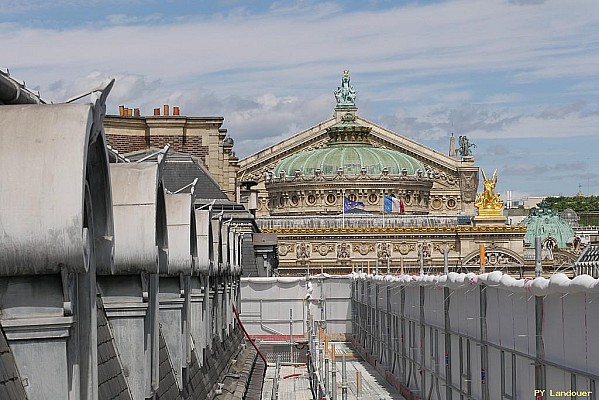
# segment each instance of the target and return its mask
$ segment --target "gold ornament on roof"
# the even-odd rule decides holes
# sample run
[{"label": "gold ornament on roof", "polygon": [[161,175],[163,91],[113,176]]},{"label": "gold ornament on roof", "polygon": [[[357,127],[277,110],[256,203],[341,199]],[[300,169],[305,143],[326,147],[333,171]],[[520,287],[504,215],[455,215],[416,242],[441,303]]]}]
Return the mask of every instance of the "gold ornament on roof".
[{"label": "gold ornament on roof", "polygon": [[484,170],[481,169],[483,180],[483,193],[478,193],[474,204],[478,211],[479,217],[498,217],[502,216],[503,201],[500,199],[499,194],[494,193],[497,181],[497,170],[494,171],[492,178],[488,179],[485,174]]}]

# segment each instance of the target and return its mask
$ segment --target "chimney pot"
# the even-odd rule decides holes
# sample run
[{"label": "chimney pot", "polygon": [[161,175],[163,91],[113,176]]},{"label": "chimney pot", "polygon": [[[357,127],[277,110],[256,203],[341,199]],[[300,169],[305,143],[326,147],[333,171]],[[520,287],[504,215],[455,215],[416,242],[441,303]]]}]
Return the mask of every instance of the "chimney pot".
[{"label": "chimney pot", "polygon": [[156,116],[160,116],[160,108],[154,108],[154,114],[152,115]]},{"label": "chimney pot", "polygon": [[134,111],[134,116],[136,117],[140,117],[140,110],[139,108],[135,108]]},{"label": "chimney pot", "polygon": [[119,116],[124,116],[124,105],[119,105]]},{"label": "chimney pot", "polygon": [[179,116],[180,114],[180,110],[179,106],[174,106],[173,109],[173,115],[175,116]]},{"label": "chimney pot", "polygon": [[164,116],[169,116],[169,105],[165,104],[163,107],[164,111],[164,113],[163,111]]}]

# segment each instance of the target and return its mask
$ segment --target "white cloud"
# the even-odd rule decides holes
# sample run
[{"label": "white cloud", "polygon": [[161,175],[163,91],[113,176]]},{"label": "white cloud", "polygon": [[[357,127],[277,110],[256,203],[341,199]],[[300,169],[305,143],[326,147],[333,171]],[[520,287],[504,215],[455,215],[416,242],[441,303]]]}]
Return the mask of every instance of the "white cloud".
[{"label": "white cloud", "polygon": [[[418,140],[445,140],[450,130],[476,138],[596,135],[599,120],[596,103],[584,98],[597,93],[599,50],[592,44],[599,42],[599,3],[595,0],[579,0],[574,8],[569,2],[524,0],[457,0],[403,6],[381,11],[353,11],[345,3],[279,2],[262,14],[241,6],[217,15],[184,15],[167,22],[157,13],[139,17],[115,12],[106,15],[110,24],[86,25],[64,30],[0,25],[1,61],[20,77],[34,83],[48,100],[61,100],[90,89],[110,75],[118,79],[109,100],[111,108],[123,103],[149,113],[151,109],[165,103],[178,104],[186,115],[224,115],[226,127],[236,140],[237,155],[245,155],[329,117],[333,110],[333,93],[343,69],[350,69],[362,116]],[[529,104],[528,85],[555,89],[546,105]],[[32,0],[30,7],[49,7],[48,3]],[[13,0],[14,6],[27,7],[27,2]],[[228,0],[234,6],[242,3]]]},{"label": "white cloud", "polygon": [[[229,15],[212,20],[205,17],[190,22],[145,26],[120,26],[95,29],[90,27],[56,31],[44,29],[22,29],[12,41],[0,37],[5,61],[15,68],[34,67],[48,69],[55,75],[61,67],[68,73],[91,69],[126,71],[167,79],[169,75],[178,77],[208,74],[230,70],[237,80],[245,75],[250,79],[264,77],[265,70],[271,80],[286,79],[293,75],[297,81],[306,80],[305,65],[316,65],[319,75],[332,73],[342,69],[334,65],[347,65],[356,72],[381,73],[396,71],[398,75],[422,74],[431,75],[449,72],[522,70],[516,76],[522,79],[538,79],[556,76],[596,75],[597,53],[584,48],[584,44],[598,40],[599,32],[593,28],[599,20],[595,0],[581,0],[576,7],[550,2],[532,7],[517,7],[506,3],[479,0],[446,2],[424,6],[410,6],[379,12],[332,13],[321,9],[335,10],[334,5],[297,8],[292,12],[283,12],[275,7],[271,14]],[[120,15],[117,19],[125,21],[134,17]],[[323,17],[314,19],[314,11]],[[579,49],[573,54],[567,54],[572,49]]]},{"label": "white cloud", "polygon": [[83,77],[68,81],[63,79],[53,82],[48,85],[48,89],[44,91],[44,95],[57,101],[64,101],[79,94],[87,92],[93,89],[106,80],[111,78],[115,78],[115,83],[109,97],[109,105],[115,107],[121,104],[134,101],[147,96],[159,88],[160,84],[160,80],[149,81],[143,76],[131,74],[125,74],[111,75],[101,72],[95,71]]},{"label": "white cloud", "polygon": [[500,126],[500,129],[483,129],[479,128],[468,132],[469,137],[496,138],[525,137],[561,137],[566,138],[574,136],[596,136],[598,133],[599,119],[599,115],[591,116],[585,118],[581,118],[576,115],[568,115],[561,118],[553,118],[548,122],[547,118],[542,118],[535,116],[522,116]]}]

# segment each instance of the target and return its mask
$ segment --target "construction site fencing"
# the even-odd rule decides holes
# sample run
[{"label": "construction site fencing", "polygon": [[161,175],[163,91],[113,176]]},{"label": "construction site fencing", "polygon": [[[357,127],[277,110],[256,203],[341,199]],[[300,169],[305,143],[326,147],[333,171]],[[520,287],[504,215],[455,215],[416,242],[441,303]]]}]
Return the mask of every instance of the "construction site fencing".
[{"label": "construction site fencing", "polygon": [[596,383],[599,378],[599,348],[596,344],[599,331],[599,285],[597,280],[585,275],[570,279],[559,273],[550,278],[514,279],[500,272],[479,275],[451,273],[443,276],[378,276],[354,274],[352,298],[353,343],[376,368],[409,399],[499,399],[503,400],[526,399],[574,398],[597,399]]}]

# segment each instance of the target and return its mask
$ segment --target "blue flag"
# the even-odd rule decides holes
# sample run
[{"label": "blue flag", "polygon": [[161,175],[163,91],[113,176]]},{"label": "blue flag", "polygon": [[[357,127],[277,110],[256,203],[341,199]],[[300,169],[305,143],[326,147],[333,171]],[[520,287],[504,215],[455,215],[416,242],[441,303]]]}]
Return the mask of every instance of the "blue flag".
[{"label": "blue flag", "polygon": [[344,198],[344,212],[350,211],[351,210],[359,206],[365,207],[363,206],[365,206],[363,202],[357,201],[352,201],[345,197]]}]

